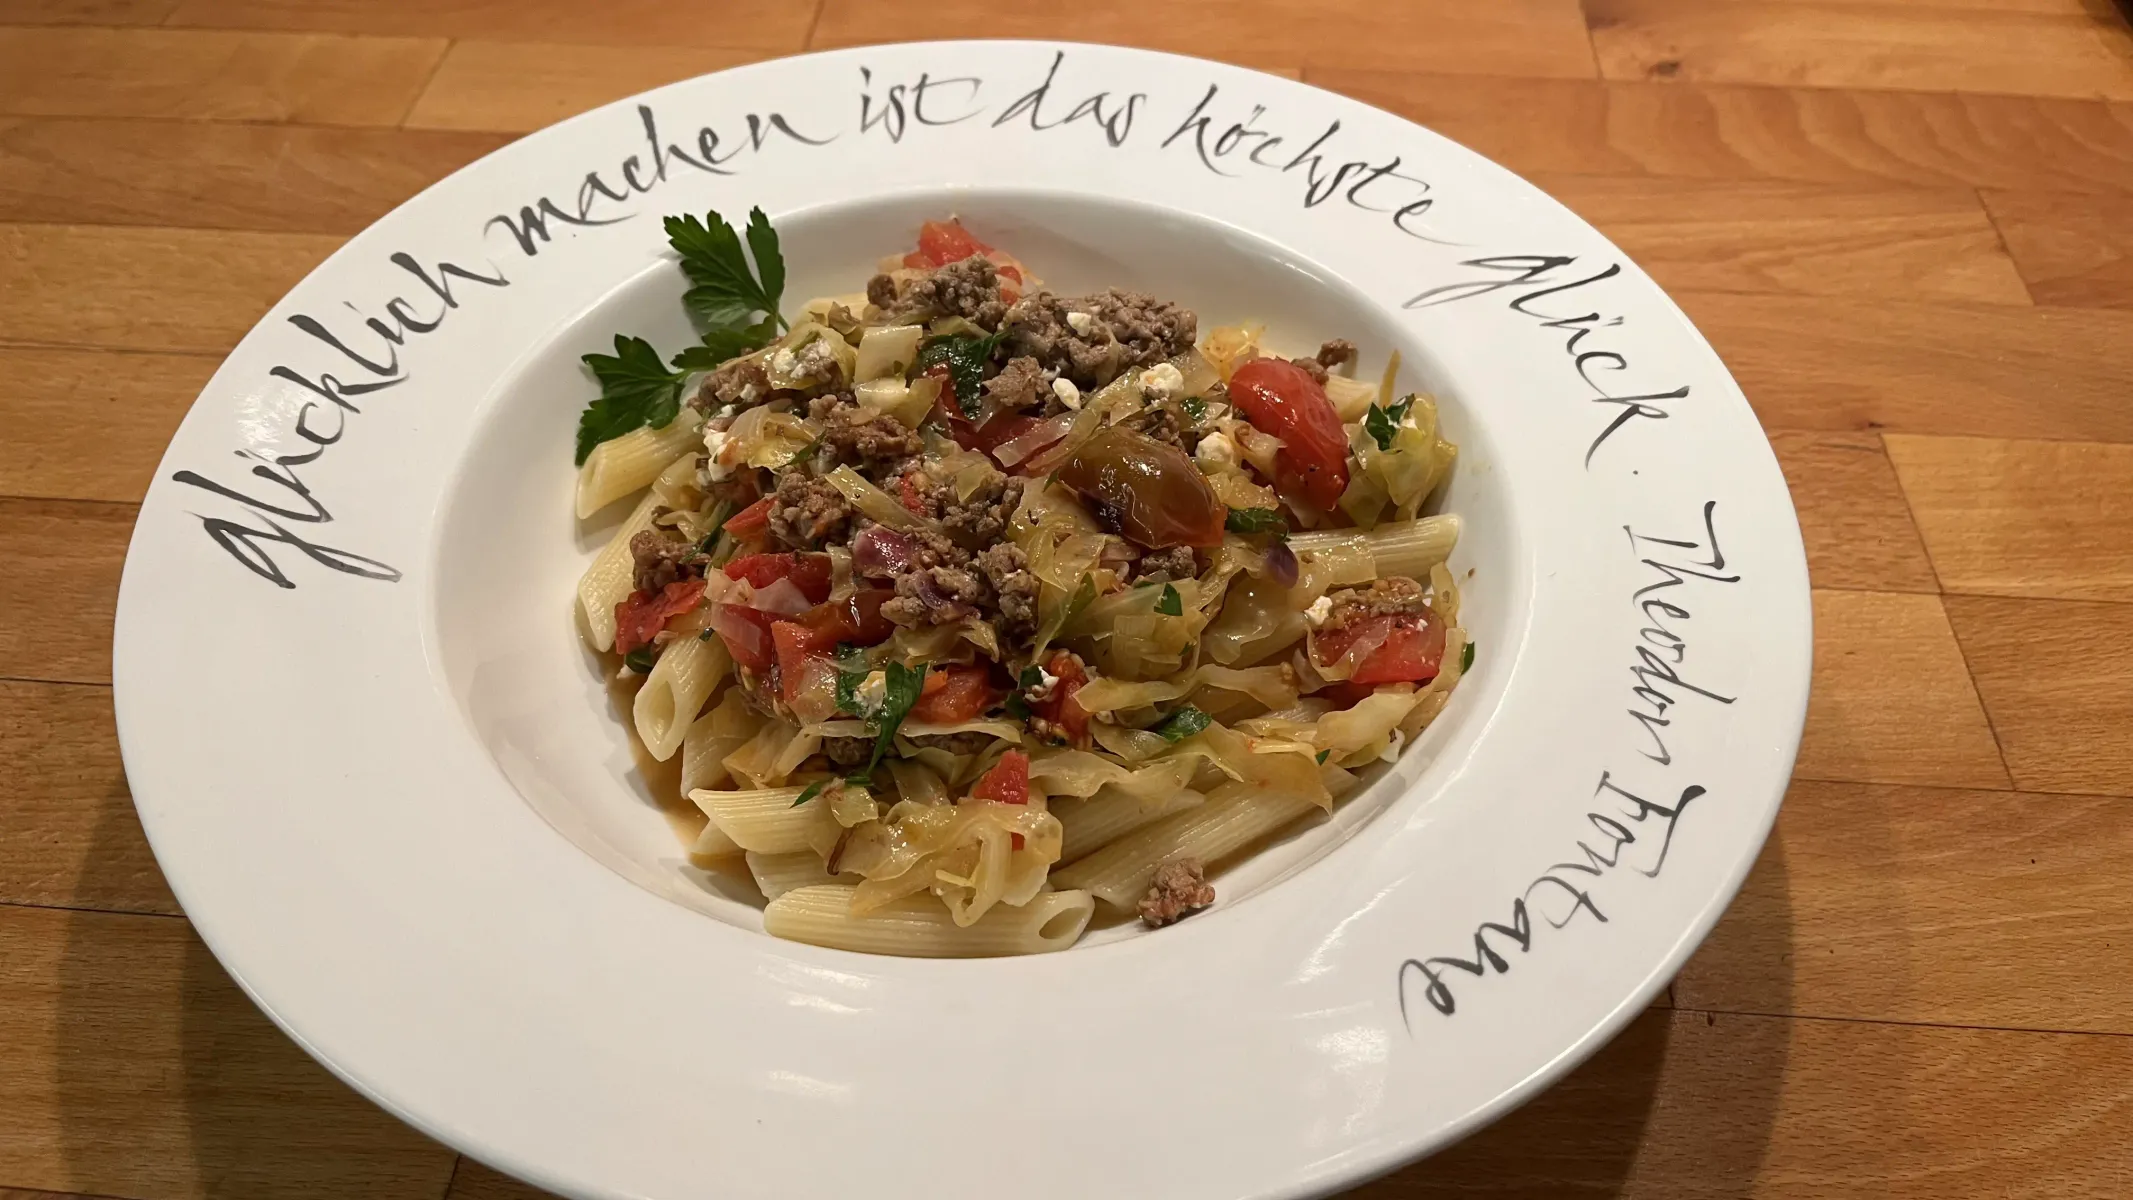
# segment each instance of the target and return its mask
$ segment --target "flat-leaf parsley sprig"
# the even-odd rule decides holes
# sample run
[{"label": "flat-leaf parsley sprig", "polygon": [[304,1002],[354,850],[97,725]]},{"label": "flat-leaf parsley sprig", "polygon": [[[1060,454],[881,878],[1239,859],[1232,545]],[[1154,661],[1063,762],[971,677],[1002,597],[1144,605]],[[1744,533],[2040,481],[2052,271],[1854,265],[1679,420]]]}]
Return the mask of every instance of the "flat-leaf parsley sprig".
[{"label": "flat-leaf parsley sprig", "polygon": [[787,323],[778,311],[786,274],[777,234],[760,208],[753,208],[746,229],[746,254],[739,234],[714,210],[701,220],[691,215],[666,217],[667,236],[691,285],[683,301],[702,326],[699,344],[682,351],[668,363],[646,339],[621,335],[615,338],[615,354],[587,354],[582,357],[602,388],[601,395],[580,415],[575,462],[582,466],[596,445],[642,427],[663,428],[677,416],[686,379],[769,343]]}]

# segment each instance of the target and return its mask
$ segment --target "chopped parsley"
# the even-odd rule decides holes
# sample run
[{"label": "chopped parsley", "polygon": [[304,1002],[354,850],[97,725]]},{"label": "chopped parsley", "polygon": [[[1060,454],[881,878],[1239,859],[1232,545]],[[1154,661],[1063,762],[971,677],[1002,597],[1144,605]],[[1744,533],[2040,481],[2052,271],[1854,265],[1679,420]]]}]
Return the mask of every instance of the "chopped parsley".
[{"label": "chopped parsley", "polygon": [[1264,533],[1287,534],[1287,523],[1278,510],[1263,508],[1231,508],[1225,520],[1225,525],[1230,531],[1245,534],[1259,534]]},{"label": "chopped parsley", "polygon": [[631,650],[624,657],[624,663],[631,670],[641,675],[649,675],[655,667],[659,654],[653,647],[646,645]]},{"label": "chopped parsley", "polygon": [[798,795],[790,807],[797,807],[814,798],[832,784],[840,781],[833,779],[824,779],[811,784]]},{"label": "chopped parsley", "polygon": [[1192,705],[1186,705],[1175,711],[1153,730],[1168,742],[1175,743],[1202,731],[1213,722],[1210,715]]},{"label": "chopped parsley", "polygon": [[1183,612],[1181,596],[1174,587],[1166,582],[1155,607],[1155,613],[1171,616],[1180,616]]},{"label": "chopped parsley", "polygon": [[1461,670],[1462,674],[1470,671],[1475,660],[1476,650],[1476,643],[1468,640],[1463,649],[1461,659]]},{"label": "chopped parsley", "polygon": [[1325,764],[1330,756],[1331,750],[1329,749],[1319,751],[1315,757],[1315,761],[1321,765]]},{"label": "chopped parsley", "polygon": [[862,782],[869,778],[892,743],[896,733],[922,693],[927,668],[923,663],[914,670],[899,663],[891,662],[884,666],[885,692],[881,706],[865,718],[869,727],[876,732],[876,742],[866,767],[847,778],[854,782]]},{"label": "chopped parsley", "polygon": [[1207,408],[1206,401],[1200,397],[1187,397],[1181,403],[1184,410],[1196,425],[1205,419]]},{"label": "chopped parsley", "polygon": [[914,369],[921,374],[938,364],[946,367],[956,403],[964,416],[975,420],[982,410],[980,399],[984,369],[1006,334],[1005,329],[988,336],[956,335],[931,339],[921,348]]},{"label": "chopped parsley", "polygon": [[1380,450],[1389,451],[1396,436],[1400,425],[1411,409],[1415,400],[1414,394],[1410,395],[1387,408],[1382,408],[1374,403],[1369,407],[1363,422],[1365,430],[1373,439]]}]

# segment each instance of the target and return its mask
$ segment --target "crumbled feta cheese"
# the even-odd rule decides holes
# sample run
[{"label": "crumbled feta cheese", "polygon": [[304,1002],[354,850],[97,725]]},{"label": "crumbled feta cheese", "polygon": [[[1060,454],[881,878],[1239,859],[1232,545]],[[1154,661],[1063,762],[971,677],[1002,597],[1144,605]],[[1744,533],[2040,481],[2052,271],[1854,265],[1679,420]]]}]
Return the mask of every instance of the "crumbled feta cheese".
[{"label": "crumbled feta cheese", "polygon": [[705,433],[705,444],[707,455],[707,470],[709,479],[714,482],[722,481],[732,476],[734,468],[728,460],[733,439],[728,432],[717,430],[710,430]]},{"label": "crumbled feta cheese", "polygon": [[1201,465],[1211,468],[1233,467],[1238,463],[1239,457],[1236,445],[1228,435],[1218,430],[1204,435],[1195,448],[1195,457]]},{"label": "crumbled feta cheese", "polygon": [[759,396],[760,392],[756,385],[751,381],[743,385],[740,394],[740,399],[744,402],[751,402]]},{"label": "crumbled feta cheese", "polygon": [[1329,597],[1321,596],[1310,605],[1305,612],[1307,622],[1314,627],[1322,626],[1330,616],[1332,609],[1332,603]]},{"label": "crumbled feta cheese", "polygon": [[826,379],[837,367],[837,360],[826,342],[819,338],[808,343],[794,359],[793,377],[797,380],[809,380]]},{"label": "crumbled feta cheese", "polygon": [[770,373],[789,378],[797,372],[797,355],[789,348],[779,348],[771,357],[769,364]]},{"label": "crumbled feta cheese", "polygon": [[1027,700],[1041,702],[1049,698],[1059,682],[1059,677],[1039,666],[1040,682],[1025,693]]},{"label": "crumbled feta cheese", "polygon": [[870,672],[855,690],[855,697],[861,707],[867,711],[876,711],[885,703],[886,681],[884,672],[878,670]]},{"label": "crumbled feta cheese", "polygon": [[1184,378],[1176,366],[1165,361],[1142,372],[1138,380],[1145,395],[1152,400],[1166,399],[1181,393],[1184,387]]},{"label": "crumbled feta cheese", "polygon": [[1062,377],[1053,381],[1051,389],[1055,395],[1067,408],[1079,411],[1081,404],[1081,393],[1078,387],[1069,379]]},{"label": "crumbled feta cheese", "polygon": [[1084,312],[1070,311],[1065,315],[1065,320],[1075,334],[1085,336],[1090,333],[1094,325],[1094,319],[1092,315]]},{"label": "crumbled feta cheese", "polygon": [[1402,731],[1396,728],[1390,731],[1388,743],[1378,757],[1384,762],[1392,763],[1397,761],[1398,754],[1404,742],[1404,735]]}]

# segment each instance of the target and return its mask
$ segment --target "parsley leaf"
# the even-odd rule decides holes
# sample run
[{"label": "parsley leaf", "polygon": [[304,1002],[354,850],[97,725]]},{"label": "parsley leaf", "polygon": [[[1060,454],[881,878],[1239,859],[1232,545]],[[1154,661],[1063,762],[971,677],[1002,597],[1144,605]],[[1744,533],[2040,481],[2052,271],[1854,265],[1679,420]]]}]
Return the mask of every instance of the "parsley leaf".
[{"label": "parsley leaf", "polygon": [[929,340],[919,353],[914,369],[921,374],[935,365],[946,365],[956,403],[965,416],[974,420],[982,410],[980,397],[984,368],[1007,333],[1004,329],[989,336],[956,335]]},{"label": "parsley leaf", "polygon": [[715,332],[755,326],[754,313],[768,313],[765,324],[785,325],[777,310],[784,283],[784,266],[776,235],[760,208],[752,209],[747,230],[748,245],[757,258],[753,272],[743,252],[740,235],[714,210],[701,220],[692,215],[666,217],[664,227],[684,273],[693,285],[684,296],[685,306]]},{"label": "parsley leaf", "polygon": [[1153,729],[1168,742],[1175,743],[1202,731],[1213,722],[1210,715],[1192,705],[1187,705],[1178,709]]},{"label": "parsley leaf", "polygon": [[649,675],[656,665],[658,654],[651,646],[639,646],[624,656],[624,663],[631,670],[641,675]]},{"label": "parsley leaf", "polygon": [[1462,674],[1470,671],[1475,660],[1476,650],[1476,642],[1468,641],[1463,648],[1461,660],[1461,670]]},{"label": "parsley leaf", "polygon": [[871,775],[893,741],[895,734],[921,695],[927,668],[923,663],[914,670],[894,661],[885,665],[885,694],[880,710],[867,718],[868,724],[877,731],[877,740],[865,771],[855,773],[854,778]]},{"label": "parsley leaf", "polygon": [[1155,612],[1162,615],[1179,616],[1183,613],[1181,597],[1175,587],[1166,583],[1155,607]]},{"label": "parsley leaf", "polygon": [[684,350],[672,361],[676,368],[691,371],[709,371],[731,359],[758,349],[772,341],[777,336],[775,316],[767,316],[755,324],[709,328],[701,335],[701,344]]},{"label": "parsley leaf", "polygon": [[614,355],[586,354],[582,358],[600,384],[603,394],[581,413],[577,436],[575,464],[582,466],[595,446],[646,425],[656,428],[672,423],[679,411],[681,392],[687,371],[669,371],[656,350],[644,339],[617,335]]},{"label": "parsley leaf", "polygon": [[817,796],[833,783],[841,782],[834,779],[824,779],[813,783],[803,790],[790,807],[796,808]]},{"label": "parsley leaf", "polygon": [[1017,678],[1017,690],[1007,697],[1005,704],[1008,714],[1018,720],[1026,720],[1033,714],[1023,693],[1041,686],[1043,679],[1043,671],[1039,665],[1032,663],[1022,669]]},{"label": "parsley leaf", "polygon": [[1207,412],[1207,405],[1204,399],[1199,397],[1187,397],[1181,403],[1184,410],[1195,424],[1204,420]]},{"label": "parsley leaf", "polygon": [[1287,523],[1278,510],[1261,508],[1231,508],[1225,520],[1225,527],[1231,531],[1246,534],[1272,533],[1287,534]]},{"label": "parsley leaf", "polygon": [[856,646],[840,645],[836,651],[837,666],[836,699],[839,711],[862,716],[856,691],[867,675],[868,669],[864,653]]},{"label": "parsley leaf", "polygon": [[1331,752],[1329,749],[1319,751],[1315,757],[1315,761],[1322,766],[1327,761]]},{"label": "parsley leaf", "polygon": [[1412,394],[1387,408],[1382,408],[1374,403],[1370,405],[1363,422],[1366,431],[1373,439],[1380,450],[1389,451],[1398,431],[1400,424],[1412,407],[1415,399]]}]

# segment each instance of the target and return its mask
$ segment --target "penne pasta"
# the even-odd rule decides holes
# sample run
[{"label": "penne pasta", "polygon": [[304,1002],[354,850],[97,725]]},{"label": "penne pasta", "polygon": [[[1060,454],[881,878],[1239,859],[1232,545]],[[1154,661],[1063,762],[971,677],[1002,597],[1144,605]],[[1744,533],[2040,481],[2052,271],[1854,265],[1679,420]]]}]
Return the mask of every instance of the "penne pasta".
[{"label": "penne pasta", "polygon": [[[657,494],[647,494],[612,536],[582,577],[578,586],[578,599],[586,624],[588,639],[595,649],[605,652],[614,648],[617,629],[616,606],[630,595],[634,587],[634,561],[629,544],[638,533],[651,528],[659,507]],[[680,473],[694,474],[687,460],[677,459],[662,474],[662,478]]]},{"label": "penne pasta", "polygon": [[1154,796],[1135,795],[1109,785],[1087,799],[1063,798],[1053,802],[1050,809],[1064,827],[1061,863],[1071,863],[1148,824],[1202,803],[1207,798],[1203,793],[1186,788],[1171,789]]},{"label": "penne pasta", "polygon": [[747,866],[766,898],[772,900],[798,888],[839,883],[856,884],[857,878],[834,876],[827,871],[824,858],[810,851],[782,854],[746,853]]},{"label": "penne pasta", "polygon": [[773,899],[765,911],[765,931],[782,938],[853,951],[920,957],[983,957],[1040,953],[1066,949],[1079,939],[1093,914],[1094,902],[1086,891],[1040,891],[1021,907],[997,905],[970,926],[958,926],[941,903],[926,895],[909,896],[857,917],[849,912],[853,888],[832,884],[797,888]]},{"label": "penne pasta", "polygon": [[762,853],[784,854],[810,850],[809,831],[825,807],[819,804],[795,804],[805,788],[799,787],[739,791],[697,790],[688,795],[713,823],[744,850]]},{"label": "penne pasta", "polygon": [[684,407],[671,423],[659,429],[641,428],[597,445],[579,470],[575,505],[577,518],[584,520],[611,503],[649,486],[664,470],[682,456],[702,453],[701,418],[694,410]]},{"label": "penne pasta", "polygon": [[675,639],[666,646],[633,701],[633,716],[638,735],[648,753],[661,762],[670,759],[682,746],[686,736],[716,684],[727,674],[732,662],[723,643],[714,637],[706,638],[691,635]]},{"label": "penne pasta", "polygon": [[1158,866],[1167,860],[1190,857],[1211,865],[1319,808],[1316,799],[1306,795],[1269,790],[1247,781],[1219,786],[1204,803],[1144,827],[1053,873],[1054,886],[1088,891],[1115,908],[1130,912],[1151,884]]},{"label": "penne pasta", "polygon": [[708,822],[690,848],[690,855],[696,859],[713,859],[728,858],[743,853],[740,846],[735,842],[714,822]]}]

